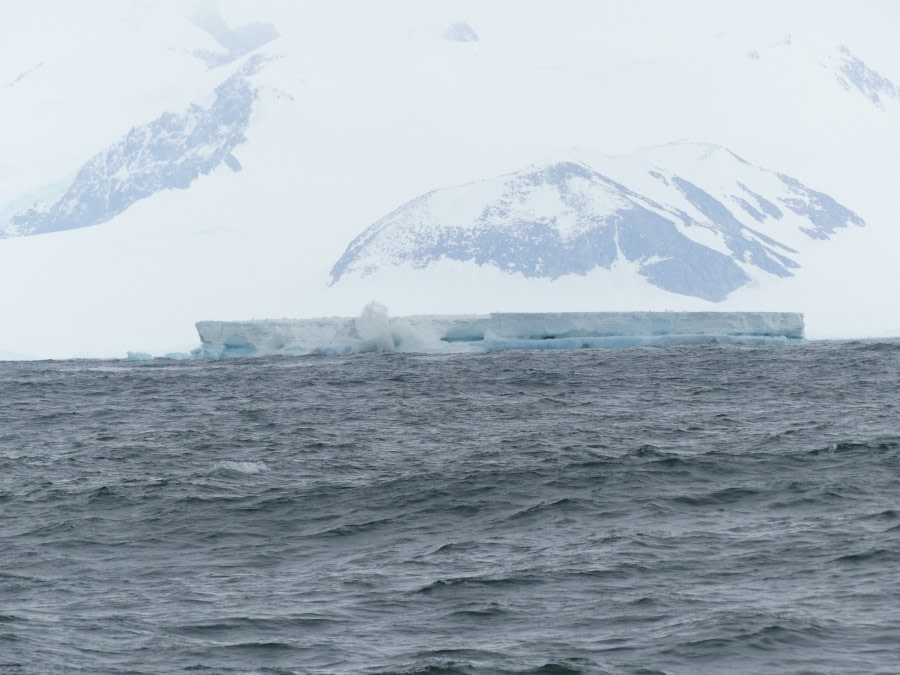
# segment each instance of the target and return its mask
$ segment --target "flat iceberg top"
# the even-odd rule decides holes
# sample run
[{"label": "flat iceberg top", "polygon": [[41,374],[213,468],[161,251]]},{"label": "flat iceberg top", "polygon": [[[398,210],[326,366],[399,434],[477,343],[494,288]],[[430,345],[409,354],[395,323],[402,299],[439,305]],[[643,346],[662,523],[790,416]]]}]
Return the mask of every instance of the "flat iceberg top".
[{"label": "flat iceberg top", "polygon": [[196,354],[206,358],[239,357],[276,354],[340,354],[369,351],[398,351],[428,353],[463,351],[493,351],[501,349],[535,349],[607,348],[657,344],[693,344],[715,342],[783,342],[803,339],[804,321],[801,313],[749,312],[625,312],[495,313],[488,315],[446,315],[389,317],[385,308],[373,302],[357,317],[236,321],[232,322],[202,321],[196,324],[202,344]]}]

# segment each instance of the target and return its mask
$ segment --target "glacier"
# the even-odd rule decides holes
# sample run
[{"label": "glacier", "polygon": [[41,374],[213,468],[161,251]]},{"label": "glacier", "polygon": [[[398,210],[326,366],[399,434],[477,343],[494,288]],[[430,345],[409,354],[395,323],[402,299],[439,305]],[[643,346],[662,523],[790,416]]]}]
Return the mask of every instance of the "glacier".
[{"label": "glacier", "polygon": [[358,317],[232,321],[200,321],[196,325],[202,344],[193,354],[204,359],[216,359],[273,355],[342,354],[392,351],[422,353],[485,352],[512,349],[551,349],[614,348],[651,345],[678,345],[716,342],[765,343],[788,343],[804,340],[804,319],[801,313],[779,312],[589,312],[493,313],[487,315],[429,315],[389,317],[385,306],[371,302]]}]

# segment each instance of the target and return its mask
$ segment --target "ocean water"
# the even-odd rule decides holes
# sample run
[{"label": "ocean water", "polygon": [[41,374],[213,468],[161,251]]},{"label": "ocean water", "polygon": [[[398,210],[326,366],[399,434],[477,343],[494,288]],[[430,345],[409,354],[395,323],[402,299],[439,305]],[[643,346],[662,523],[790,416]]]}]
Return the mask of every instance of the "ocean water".
[{"label": "ocean water", "polygon": [[726,345],[463,355],[372,354],[202,362],[45,362],[0,364],[0,673],[309,672],[900,673],[900,342],[889,342],[817,342],[781,347]]}]

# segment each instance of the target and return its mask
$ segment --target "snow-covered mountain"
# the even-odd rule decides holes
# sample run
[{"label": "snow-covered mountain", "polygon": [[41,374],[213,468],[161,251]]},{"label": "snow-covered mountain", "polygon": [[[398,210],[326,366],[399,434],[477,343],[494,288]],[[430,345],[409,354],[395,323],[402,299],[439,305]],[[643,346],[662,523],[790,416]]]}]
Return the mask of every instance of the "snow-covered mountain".
[{"label": "snow-covered mountain", "polygon": [[[0,236],[32,235],[96,225],[110,220],[137,202],[164,190],[189,188],[200,175],[207,175],[223,164],[235,172],[242,168],[232,151],[243,141],[257,93],[248,78],[259,71],[267,59],[256,54],[215,89],[215,99],[208,108],[193,103],[182,113],[166,112],[147,124],[133,128],[121,139],[89,160],[81,167],[66,191],[61,195],[14,215],[4,229],[0,229]],[[211,60],[210,53],[202,52],[204,60]]]},{"label": "snow-covered mountain", "polygon": [[420,269],[444,258],[494,266],[505,272],[554,279],[567,275],[584,275],[597,267],[609,269],[620,259],[637,264],[636,271],[660,289],[719,302],[752,279],[748,272],[762,271],[777,277],[791,276],[799,266],[793,257],[806,239],[827,239],[839,228],[864,225],[862,219],[827,195],[808,188],[795,178],[756,167],[728,150],[711,144],[676,144],[644,151],[635,157],[605,158],[603,173],[582,161],[557,161],[496,178],[427,193],[411,201],[375,223],[354,240],[331,271],[333,284],[347,274],[369,275],[392,266],[408,264]]},{"label": "snow-covered mountain", "polygon": [[882,0],[839,6],[814,1],[565,3],[388,0],[382,3],[296,3],[277,0],[97,0],[60,3],[47,0],[7,0],[0,13],[0,354],[64,357],[186,350],[196,345],[195,320],[353,315],[374,298],[397,314],[690,309],[804,311],[809,337],[900,333],[900,268],[892,262],[900,240],[895,195],[900,179],[900,50],[891,28],[900,21],[896,4]]}]

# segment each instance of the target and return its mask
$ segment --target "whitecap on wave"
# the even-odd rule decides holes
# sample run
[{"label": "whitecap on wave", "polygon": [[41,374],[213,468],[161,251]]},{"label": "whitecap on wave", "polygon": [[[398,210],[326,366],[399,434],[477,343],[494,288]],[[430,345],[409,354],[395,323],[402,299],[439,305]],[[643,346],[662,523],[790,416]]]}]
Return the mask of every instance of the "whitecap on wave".
[{"label": "whitecap on wave", "polygon": [[236,472],[244,474],[258,474],[269,470],[268,466],[263,461],[224,461],[216,464],[213,468],[213,472],[218,471],[227,471]]}]

